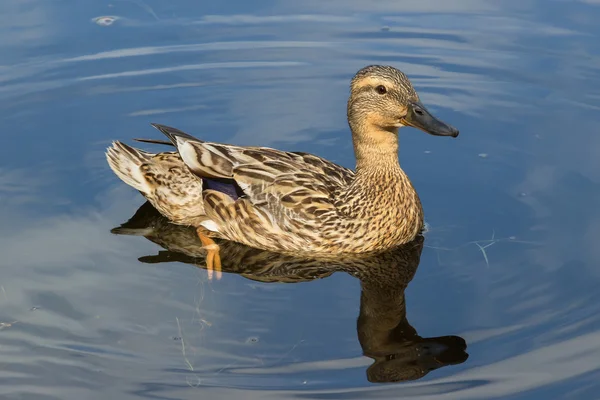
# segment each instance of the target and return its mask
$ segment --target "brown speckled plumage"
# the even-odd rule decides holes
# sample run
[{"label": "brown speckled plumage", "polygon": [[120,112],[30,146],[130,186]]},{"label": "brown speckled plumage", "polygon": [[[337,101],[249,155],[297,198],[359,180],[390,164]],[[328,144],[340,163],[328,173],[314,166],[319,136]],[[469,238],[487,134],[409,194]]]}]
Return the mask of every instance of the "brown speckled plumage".
[{"label": "brown speckled plumage", "polygon": [[[364,355],[373,359],[373,363],[366,370],[367,378],[373,382],[395,382],[419,379],[432,370],[448,365],[460,363],[467,359],[465,340],[457,336],[421,337],[407,319],[406,312],[405,290],[418,268],[424,240],[420,234],[413,241],[381,253],[371,254],[301,257],[297,255],[275,253],[250,247],[233,242],[217,240],[221,252],[224,272],[237,274],[251,280],[263,282],[294,283],[326,278],[336,272],[348,273],[361,281],[360,311],[356,326],[358,338]],[[205,252],[194,228],[172,224],[146,202],[129,221],[112,230],[113,233],[143,236],[167,250],[154,255],[143,256],[139,260],[146,263],[182,262],[204,268]]]},{"label": "brown speckled plumage", "polygon": [[202,197],[202,182],[190,172],[177,152],[165,152],[157,154],[148,153],[131,147],[121,142],[114,142],[112,147],[107,150],[107,160],[113,171],[125,182],[139,191],[165,216],[175,223],[184,225],[199,226],[200,222],[206,220]]},{"label": "brown speckled plumage", "polygon": [[[243,147],[202,141],[173,128],[152,124],[170,139],[179,152],[154,155],[137,150],[116,141],[107,153],[110,166],[123,181],[136,188],[164,215],[178,224],[206,227],[215,236],[264,250],[300,253],[359,253],[385,250],[413,240],[423,227],[423,212],[420,200],[410,180],[400,167],[398,159],[398,128],[411,124],[410,106],[422,107],[417,94],[404,74],[393,67],[369,66],[358,72],[352,80],[347,109],[357,163],[355,171],[335,164],[320,157],[306,153],[290,152],[261,147]],[[227,193],[202,187],[202,178],[218,179],[236,185],[244,194],[235,200]]]}]

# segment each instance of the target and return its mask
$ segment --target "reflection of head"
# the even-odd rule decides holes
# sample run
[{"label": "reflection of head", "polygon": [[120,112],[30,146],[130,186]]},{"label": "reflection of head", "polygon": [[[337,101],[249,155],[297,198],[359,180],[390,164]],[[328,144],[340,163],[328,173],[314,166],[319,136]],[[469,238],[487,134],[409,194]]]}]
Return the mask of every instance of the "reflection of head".
[{"label": "reflection of head", "polygon": [[396,334],[392,333],[397,341],[391,354],[381,355],[364,354],[374,359],[374,363],[367,369],[366,374],[369,381],[374,383],[407,381],[420,379],[432,371],[441,367],[463,363],[468,357],[465,340],[457,336],[448,336],[429,338],[422,338],[415,333],[414,337],[410,337],[410,331],[414,329],[406,322],[405,326],[401,323],[398,328],[407,328],[406,331],[396,329]]}]

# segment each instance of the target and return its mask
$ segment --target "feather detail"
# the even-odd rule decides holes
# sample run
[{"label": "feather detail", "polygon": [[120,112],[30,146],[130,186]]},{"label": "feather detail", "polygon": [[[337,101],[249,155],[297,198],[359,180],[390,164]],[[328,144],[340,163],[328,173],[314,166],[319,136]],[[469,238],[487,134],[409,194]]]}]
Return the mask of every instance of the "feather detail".
[{"label": "feather detail", "polygon": [[112,147],[108,148],[106,155],[107,161],[110,167],[117,176],[127,184],[145,194],[149,193],[152,190],[140,168],[144,164],[152,157],[147,153],[133,148],[125,144],[118,141],[114,141]]},{"label": "feather detail", "polygon": [[177,152],[167,152],[154,154],[135,149],[120,142],[114,142],[112,147],[107,150],[107,160],[112,170],[127,184],[140,191],[153,206],[174,222],[186,225],[195,225],[206,218],[203,207],[202,196],[202,181],[188,170]]},{"label": "feather detail", "polygon": [[[372,187],[375,181],[356,176],[355,172],[314,155],[259,147],[244,147],[201,141],[177,129],[162,125],[154,124],[178,150],[174,153],[161,153],[154,155],[123,146],[121,153],[135,159],[130,165],[124,180],[145,188],[144,195],[165,216],[177,223],[203,227],[223,238],[266,250],[298,252],[354,252],[371,251],[404,242],[416,234],[420,215],[420,203],[411,203],[412,199],[417,199],[408,179],[399,168],[390,173],[382,187],[402,188],[403,192],[388,192],[389,198],[382,201],[381,196]],[[384,207],[392,199],[418,209],[410,215],[414,220],[399,221]],[[397,208],[394,212],[405,212]],[[402,230],[396,228],[403,223]]]}]

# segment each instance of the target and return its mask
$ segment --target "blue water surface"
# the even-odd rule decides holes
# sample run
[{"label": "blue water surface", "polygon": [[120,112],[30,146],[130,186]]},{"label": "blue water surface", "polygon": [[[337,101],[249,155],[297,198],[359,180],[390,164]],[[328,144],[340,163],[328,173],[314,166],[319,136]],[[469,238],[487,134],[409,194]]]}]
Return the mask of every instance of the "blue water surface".
[{"label": "blue water surface", "polygon": [[[203,2],[190,0],[4,0],[0,2],[0,117],[3,139],[0,148],[0,397],[8,399],[422,399],[596,399],[600,392],[600,140],[600,4],[597,0],[319,1],[268,0]],[[449,360],[431,356],[439,366],[392,382],[373,381],[368,372],[375,360],[364,355],[357,330],[364,281],[344,271],[289,283],[260,281],[256,273],[226,273],[218,282],[184,259],[144,263],[166,249],[142,237],[115,235],[110,230],[128,220],[145,200],[110,172],[103,153],[114,139],[131,143],[135,137],[162,138],[149,122],[171,125],[207,140],[315,153],[348,167],[354,167],[354,156],[345,114],[349,80],[363,65],[390,64],[407,73],[427,108],[462,131],[458,139],[433,137],[408,127],[400,131],[400,162],[420,194],[429,226],[417,272],[405,291],[407,320],[421,338],[455,336],[465,340],[468,359],[457,350]],[[446,347],[437,342],[426,350],[441,355]],[[410,360],[424,360],[419,347]]]}]

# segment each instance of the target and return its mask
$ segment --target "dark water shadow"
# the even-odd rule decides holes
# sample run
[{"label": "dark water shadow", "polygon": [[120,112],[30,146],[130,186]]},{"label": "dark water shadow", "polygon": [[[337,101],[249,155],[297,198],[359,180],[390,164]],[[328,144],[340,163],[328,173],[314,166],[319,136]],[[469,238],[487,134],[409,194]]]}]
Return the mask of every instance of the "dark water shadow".
[{"label": "dark water shadow", "polygon": [[[405,290],[414,276],[419,264],[424,242],[424,236],[419,236],[412,242],[383,253],[354,256],[344,256],[309,258],[260,250],[236,243],[223,240],[219,241],[223,272],[237,274],[251,280],[266,283],[295,283],[327,278],[336,272],[344,272],[360,280],[361,284],[360,312],[357,321],[357,336],[364,355],[372,359],[373,363],[366,370],[367,379],[374,383],[411,381],[422,378],[430,372],[439,368],[464,363],[468,358],[466,341],[458,336],[421,337],[407,319],[406,312]],[[172,224],[149,203],[145,202],[130,220],[110,232],[115,234],[142,236],[166,249],[154,255],[139,257],[140,262],[153,264],[178,262],[205,268],[205,253],[194,228]]]}]

